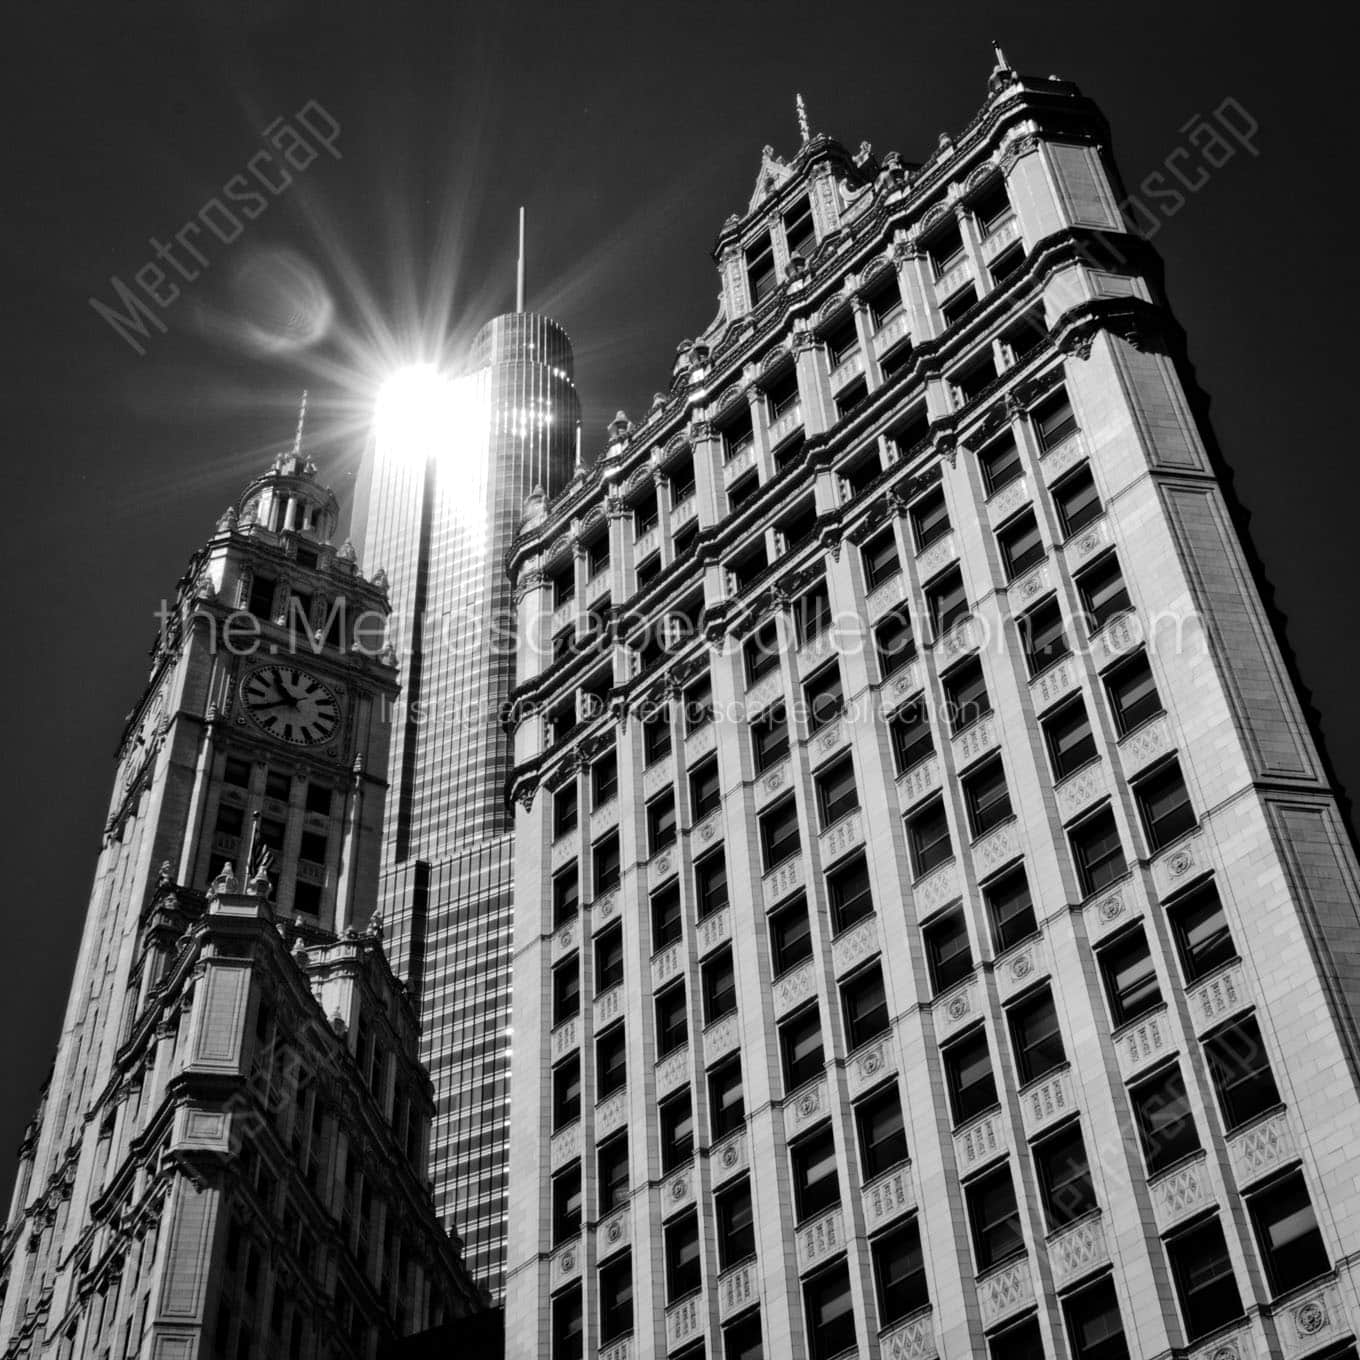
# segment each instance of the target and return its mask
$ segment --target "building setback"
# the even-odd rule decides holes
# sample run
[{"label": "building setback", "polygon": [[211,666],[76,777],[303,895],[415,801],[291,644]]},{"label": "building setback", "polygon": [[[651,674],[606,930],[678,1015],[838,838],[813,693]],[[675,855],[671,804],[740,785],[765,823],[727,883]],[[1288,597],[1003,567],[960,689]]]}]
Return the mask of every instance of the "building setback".
[{"label": "building setback", "polygon": [[401,660],[403,689],[387,768],[392,794],[383,839],[381,899],[394,971],[417,989],[422,1019],[422,1057],[432,1072],[437,1100],[431,1167],[438,1210],[460,1224],[469,1270],[497,1297],[504,1270],[509,1097],[510,957],[513,886],[513,820],[503,798],[512,753],[501,719],[514,679],[514,607],[503,563],[526,498],[534,489],[554,495],[572,475],[580,419],[567,334],[548,317],[519,312],[496,317],[477,333],[467,371],[450,382],[446,408],[429,431],[379,424],[365,534],[365,557],[386,565],[392,579],[392,642]]},{"label": "building setback", "polygon": [[512,1357],[1142,1357],[1355,1356],[1360,1217],[1356,856],[1241,531],[1151,249],[1124,228],[1105,121],[1070,82],[1017,76],[999,56],[982,110],[919,166],[808,134],[788,162],[766,149],[750,205],[719,233],[720,313],[702,337],[681,345],[670,386],[636,427],[621,416],[597,465],[557,499],[530,507],[512,554],[521,646],[513,709],[516,900],[507,1352]]},{"label": "building setback", "polygon": [[432,1208],[426,1150],[434,1103],[430,1081],[418,1060],[415,1003],[387,967],[374,914],[390,707],[397,690],[392,656],[365,648],[355,634],[364,624],[380,639],[388,608],[382,579],[361,576],[351,547],[331,543],[338,507],[297,440],[224,516],[181,580],[154,650],[146,691],[129,716],[62,1034],[44,1099],[25,1137],[3,1243],[0,1356],[171,1359],[371,1360],[391,1341],[486,1306]]}]

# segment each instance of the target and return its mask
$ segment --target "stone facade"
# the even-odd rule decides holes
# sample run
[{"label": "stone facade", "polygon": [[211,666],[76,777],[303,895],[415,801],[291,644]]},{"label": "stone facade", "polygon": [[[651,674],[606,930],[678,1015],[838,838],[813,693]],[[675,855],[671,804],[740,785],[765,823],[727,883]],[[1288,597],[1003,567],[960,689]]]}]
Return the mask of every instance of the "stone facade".
[{"label": "stone facade", "polygon": [[[1360,1216],[1356,855],[1257,580],[1150,249],[1123,226],[1104,120],[1069,82],[1019,77],[999,62],[982,111],[920,166],[811,135],[787,162],[767,149],[751,205],[719,234],[720,314],[701,338],[681,344],[670,384],[638,426],[621,417],[593,470],[527,519],[509,560],[519,602],[520,663],[515,705],[516,898],[507,1354],[517,1357],[781,1356],[1354,1356]],[[601,533],[609,545],[600,580],[586,566]]]}]

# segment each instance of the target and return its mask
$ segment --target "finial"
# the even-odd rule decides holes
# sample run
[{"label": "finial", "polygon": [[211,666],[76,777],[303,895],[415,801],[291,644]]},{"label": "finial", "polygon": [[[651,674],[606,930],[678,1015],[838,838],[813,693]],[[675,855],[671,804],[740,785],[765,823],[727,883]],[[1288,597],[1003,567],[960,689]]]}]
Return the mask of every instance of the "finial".
[{"label": "finial", "polygon": [[796,96],[796,110],[800,135],[802,143],[806,145],[811,139],[810,127],[805,102],[802,96],[799,92]]},{"label": "finial", "polygon": [[1000,45],[993,40],[993,44],[995,57],[998,68],[1004,70],[1010,70],[1011,68]]},{"label": "finial", "polygon": [[302,394],[293,450],[295,456],[301,455],[302,438],[308,399],[308,392],[305,388]]},{"label": "finial", "polygon": [[582,432],[580,423],[578,422],[575,433],[575,468],[579,469],[583,467],[582,458],[582,441],[581,443]]}]

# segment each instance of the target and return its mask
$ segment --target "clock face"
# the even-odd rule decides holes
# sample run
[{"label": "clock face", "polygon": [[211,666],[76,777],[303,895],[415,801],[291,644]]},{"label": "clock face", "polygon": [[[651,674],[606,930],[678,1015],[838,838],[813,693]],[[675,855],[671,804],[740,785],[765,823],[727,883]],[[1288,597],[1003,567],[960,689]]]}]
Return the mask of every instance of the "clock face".
[{"label": "clock face", "polygon": [[267,665],[250,672],[242,682],[241,695],[243,706],[252,719],[270,735],[293,744],[310,745],[327,740],[335,734],[339,721],[339,705],[333,692],[317,677],[292,665]]}]

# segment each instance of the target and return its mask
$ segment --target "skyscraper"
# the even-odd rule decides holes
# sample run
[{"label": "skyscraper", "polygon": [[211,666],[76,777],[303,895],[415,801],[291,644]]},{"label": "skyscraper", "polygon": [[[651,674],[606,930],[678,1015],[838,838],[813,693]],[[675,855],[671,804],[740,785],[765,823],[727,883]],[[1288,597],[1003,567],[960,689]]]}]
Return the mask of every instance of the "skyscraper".
[{"label": "skyscraper", "polygon": [[392,640],[401,659],[403,702],[394,722],[381,894],[395,971],[419,989],[425,1061],[432,1071],[438,1103],[432,1165],[438,1205],[458,1221],[470,1269],[496,1294],[504,1261],[513,853],[504,789],[512,754],[500,721],[514,673],[514,607],[503,561],[531,491],[557,494],[573,474],[579,416],[568,336],[549,318],[519,312],[496,317],[478,333],[467,372],[419,391],[398,391],[390,419],[379,410],[365,544],[366,558],[386,565],[392,581]]},{"label": "skyscraper", "polygon": [[[1255,571],[1151,249],[1126,224],[1104,119],[1070,82],[1018,76],[999,56],[982,109],[918,165],[810,133],[788,161],[766,148],[750,202],[719,233],[720,315],[680,352],[668,391],[636,428],[622,420],[592,471],[537,514],[513,549],[523,663],[513,701],[516,882],[508,1353],[515,1357],[889,1357],[1354,1356],[1360,1247],[1360,924],[1356,854]],[[587,620],[596,595],[614,602],[605,629]]]},{"label": "skyscraper", "polygon": [[364,617],[386,618],[385,588],[359,572],[352,547],[332,543],[338,508],[297,439],[223,516],[177,586],[155,648],[146,688],[127,724],[53,1074],[24,1141],[4,1239],[0,1353],[7,1357],[289,1356],[291,1360],[373,1360],[383,1343],[484,1306],[434,1210],[425,1179],[433,1090],[418,1060],[416,1007],[384,960],[375,908],[390,706],[397,689],[390,657],[350,646]]}]

